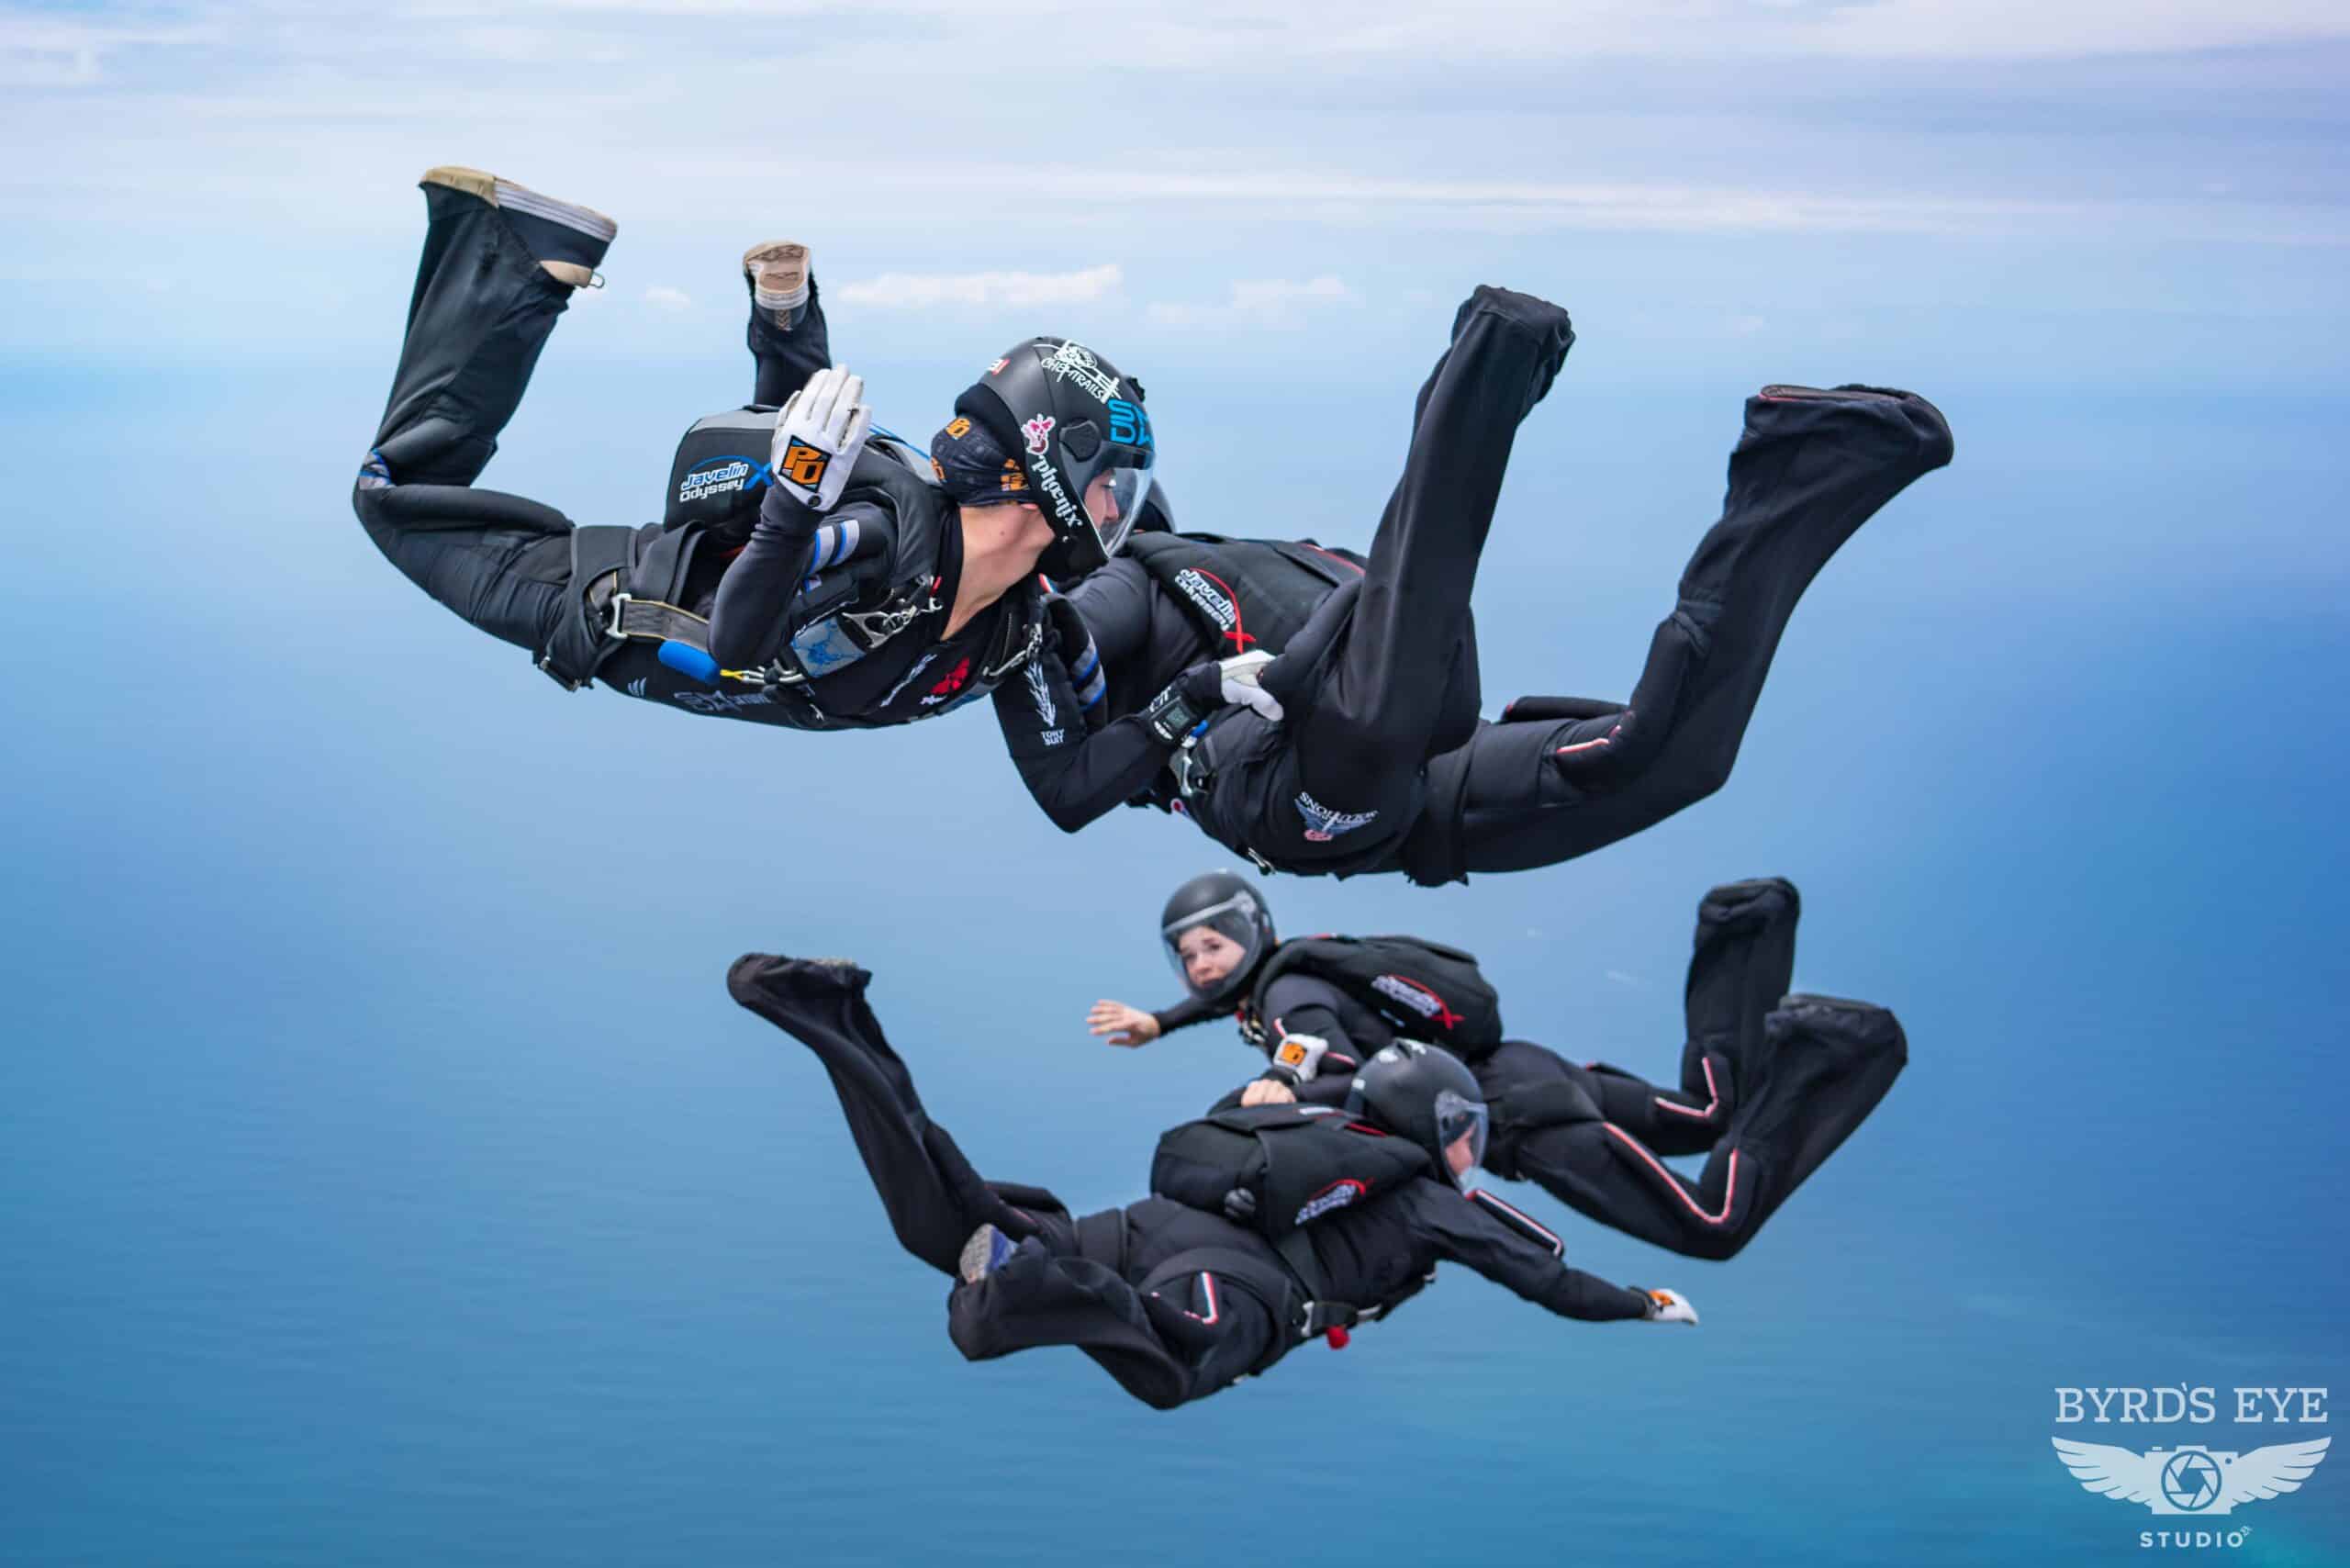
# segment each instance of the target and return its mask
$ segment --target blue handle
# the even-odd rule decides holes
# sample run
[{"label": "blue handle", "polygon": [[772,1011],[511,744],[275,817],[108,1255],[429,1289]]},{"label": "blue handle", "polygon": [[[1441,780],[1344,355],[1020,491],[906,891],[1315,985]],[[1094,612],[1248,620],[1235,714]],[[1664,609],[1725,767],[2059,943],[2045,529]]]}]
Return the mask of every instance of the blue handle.
[{"label": "blue handle", "polygon": [[658,649],[657,657],[662,664],[706,686],[716,686],[720,679],[720,666],[714,659],[704,651],[677,641],[664,641]]}]

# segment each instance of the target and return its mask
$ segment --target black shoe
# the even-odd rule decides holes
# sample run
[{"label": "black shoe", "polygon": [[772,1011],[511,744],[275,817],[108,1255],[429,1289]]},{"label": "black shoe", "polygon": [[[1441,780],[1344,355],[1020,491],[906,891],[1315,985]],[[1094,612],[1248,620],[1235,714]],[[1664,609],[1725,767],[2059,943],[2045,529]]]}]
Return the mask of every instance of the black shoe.
[{"label": "black shoe", "polygon": [[789,332],[804,316],[811,299],[812,264],[809,247],[793,241],[782,241],[756,244],[743,254],[744,277],[752,294],[755,310],[780,331]]},{"label": "black shoe", "polygon": [[439,166],[425,172],[421,184],[442,186],[471,195],[497,208],[531,253],[554,280],[575,287],[601,284],[596,273],[618,230],[616,221],[592,209],[552,198],[485,172],[460,166]]}]

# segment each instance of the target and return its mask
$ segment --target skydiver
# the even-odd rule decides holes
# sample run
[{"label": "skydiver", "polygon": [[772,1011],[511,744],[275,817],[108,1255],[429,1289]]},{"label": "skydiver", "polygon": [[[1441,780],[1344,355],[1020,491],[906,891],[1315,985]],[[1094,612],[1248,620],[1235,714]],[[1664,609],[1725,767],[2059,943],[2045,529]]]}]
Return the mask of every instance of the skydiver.
[{"label": "skydiver", "polygon": [[[1243,877],[1219,871],[1190,879],[1172,894],[1161,914],[1161,943],[1188,995],[1155,1014],[1104,999],[1088,1014],[1091,1032],[1118,1046],[1143,1046],[1169,1031],[1229,1014],[1268,1066],[1223,1103],[1342,1103],[1358,1066],[1404,1036],[1440,1044],[1466,1060],[1494,1116],[1486,1168],[1497,1177],[1530,1180],[1588,1217],[1675,1252],[1717,1260],[1731,1258],[1875,1107],[1907,1062],[1907,1039],[1892,1012],[1867,1003],[1789,992],[1800,900],[1793,884],[1773,878],[1717,886],[1702,900],[1684,991],[1686,1028],[1677,1087],[1656,1085],[1606,1063],[1575,1066],[1538,1044],[1505,1037],[1496,999],[1467,953],[1410,937],[1278,939],[1264,893]],[[1707,1155],[1695,1182],[1666,1166],[1665,1156]]]},{"label": "skydiver", "polygon": [[[849,962],[747,955],[731,967],[728,989],[738,1002],[806,1043],[830,1075],[860,1155],[903,1249],[957,1281],[948,1298],[949,1337],[968,1360],[984,1360],[1049,1344],[1079,1347],[1136,1397],[1160,1409],[1204,1397],[1270,1366],[1311,1337],[1343,1345],[1349,1325],[1381,1316],[1422,1286],[1437,1260],[1453,1260],[1566,1318],[1696,1323],[1695,1309],[1676,1292],[1617,1287],[1562,1264],[1556,1237],[1491,1195],[1461,1190],[1484,1142],[1486,1117],[1469,1073],[1443,1052],[1399,1047],[1360,1073],[1350,1111],[1312,1124],[1293,1106],[1232,1113],[1243,1126],[1270,1123],[1279,1135],[1362,1160],[1362,1180],[1317,1194],[1278,1242],[1264,1224],[1275,1200],[1242,1204],[1235,1186],[1211,1209],[1159,1195],[1117,1209],[1074,1216],[1046,1190],[983,1180],[922,1106],[906,1066],[889,1045],[865,995],[871,975]],[[1203,1122],[1168,1135],[1244,1137]],[[1319,1158],[1290,1161],[1310,1182]]]},{"label": "skydiver", "polygon": [[1940,412],[1914,394],[1870,387],[1768,386],[1748,401],[1722,518],[1698,543],[1628,702],[1525,697],[1483,722],[1470,592],[1517,425],[1548,391],[1573,340],[1566,311],[1532,297],[1483,286],[1459,309],[1449,347],[1420,391],[1405,465],[1366,557],[1310,543],[1136,534],[1121,558],[1072,587],[1045,657],[994,699],[1011,754],[1032,793],[1058,826],[1074,833],[1121,802],[1159,806],[1267,870],[1339,875],[1398,871],[1423,884],[1563,862],[1645,828],[1718,789],[1728,777],[1787,617],[1818,568],[1866,520],[1914,479],[1951,460],[1953,442]]},{"label": "skydiver", "polygon": [[1072,577],[1106,559],[1140,510],[1155,450],[1137,387],[1081,345],[1040,338],[1013,347],[963,395],[926,455],[873,429],[860,378],[828,365],[828,334],[805,246],[780,241],[744,253],[756,404],[699,421],[681,444],[663,524],[576,527],[552,507],[474,486],[573,292],[594,282],[618,226],[608,217],[476,170],[447,166],[425,174],[429,226],[388,407],[354,489],[354,509],[377,547],[410,579],[478,628],[523,647],[566,689],[598,679],[626,694],[705,712],[804,729],[890,725],[937,715],[982,695],[1027,659],[1044,633],[1038,566]]}]

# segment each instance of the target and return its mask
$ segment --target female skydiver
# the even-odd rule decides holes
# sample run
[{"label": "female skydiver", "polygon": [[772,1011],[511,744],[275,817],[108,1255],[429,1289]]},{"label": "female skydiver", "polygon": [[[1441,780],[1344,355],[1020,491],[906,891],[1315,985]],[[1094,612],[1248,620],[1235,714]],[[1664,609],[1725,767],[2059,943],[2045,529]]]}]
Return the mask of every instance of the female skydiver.
[{"label": "female skydiver", "polygon": [[1788,615],[1819,567],[1868,518],[1914,479],[1951,460],[1953,442],[1940,412],[1914,394],[1867,387],[1769,386],[1748,402],[1722,518],[1699,543],[1628,704],[1559,698],[1519,699],[1495,724],[1482,722],[1470,593],[1516,426],[1547,392],[1573,339],[1565,310],[1528,296],[1482,286],[1458,311],[1451,343],[1421,390],[1404,471],[1365,559],[1312,545],[1190,535],[1136,536],[1124,557],[1069,589],[1073,617],[1056,615],[1052,654],[995,695],[999,719],[1024,782],[1056,823],[1072,833],[1125,801],[1179,812],[1264,869],[1342,875],[1398,870],[1425,884],[1563,862],[1647,827],[1718,789],[1727,778]]},{"label": "female skydiver", "polygon": [[828,368],[827,331],[805,247],[784,241],[753,247],[744,257],[757,405],[699,420],[679,448],[664,525],[577,528],[551,507],[475,487],[571,293],[592,281],[617,229],[610,218],[476,170],[441,166],[422,177],[430,221],[390,399],[352,499],[371,539],[407,577],[476,627],[525,648],[567,689],[599,679],[632,696],[792,728],[870,727],[931,717],[979,697],[1027,660],[1044,633],[1039,562],[1069,576],[1106,559],[1139,508],[1153,454],[1138,390],[1080,345],[1054,339],[1020,343],[961,397],[927,457],[892,438],[874,439],[859,378]]},{"label": "female skydiver", "polygon": [[[1269,1367],[1306,1338],[1324,1336],[1343,1346],[1348,1324],[1381,1316],[1421,1287],[1438,1259],[1454,1260],[1565,1318],[1696,1323],[1695,1310],[1674,1292],[1615,1286],[1562,1264],[1558,1238],[1490,1195],[1460,1189],[1484,1142],[1485,1112],[1460,1064],[1440,1052],[1400,1046],[1359,1076],[1362,1088],[1346,1114],[1310,1126],[1289,1107],[1241,1114],[1244,1126],[1288,1120],[1277,1135],[1322,1150],[1351,1148],[1393,1175],[1388,1185],[1342,1177],[1315,1197],[1278,1243],[1230,1192],[1216,1213],[1159,1195],[1117,1209],[1074,1216],[1046,1190],[982,1180],[945,1129],[927,1118],[904,1063],[890,1047],[864,994],[872,976],[848,961],[746,955],[729,969],[733,998],[808,1045],[831,1077],[857,1148],[902,1248],[957,1281],[948,1298],[949,1337],[967,1358],[979,1361],[1050,1344],[1079,1347],[1136,1397],[1162,1410],[1207,1395]],[[1397,1162],[1406,1140],[1426,1153],[1412,1174]]]},{"label": "female skydiver", "polygon": [[[1443,1044],[1467,1061],[1494,1115],[1487,1167],[1497,1177],[1530,1180],[1591,1219],[1680,1253],[1718,1260],[1736,1256],[1768,1218],[1874,1110],[1907,1062],[1907,1038],[1892,1012],[1863,1002],[1789,992],[1800,902],[1794,885],[1776,878],[1720,885],[1702,900],[1684,991],[1686,1030],[1677,1089],[1655,1085],[1608,1064],[1572,1065],[1544,1047],[1505,1037],[1497,1007],[1469,954],[1408,937],[1278,939],[1262,891],[1235,873],[1215,871],[1182,884],[1161,913],[1161,940],[1190,996],[1157,1014],[1104,999],[1089,1012],[1091,1033],[1127,1047],[1229,1012],[1270,1064],[1224,1103],[1341,1103],[1357,1066],[1402,1036]],[[1662,1156],[1707,1155],[1694,1182],[1664,1165]]]}]

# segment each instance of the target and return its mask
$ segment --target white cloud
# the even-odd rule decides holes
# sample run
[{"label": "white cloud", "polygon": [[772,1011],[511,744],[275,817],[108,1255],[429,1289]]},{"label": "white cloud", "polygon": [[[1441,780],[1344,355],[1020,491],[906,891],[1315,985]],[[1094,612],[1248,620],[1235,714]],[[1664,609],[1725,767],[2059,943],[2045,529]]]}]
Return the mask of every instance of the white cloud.
[{"label": "white cloud", "polygon": [[917,309],[948,306],[996,306],[1018,308],[1095,302],[1116,295],[1124,280],[1121,266],[1110,263],[1068,273],[1048,274],[1019,271],[948,274],[890,273],[840,286],[830,297],[845,303],[885,308]]},{"label": "white cloud", "polygon": [[1362,297],[1336,276],[1325,274],[1302,282],[1287,280],[1237,280],[1230,285],[1226,301],[1214,305],[1177,302],[1155,302],[1148,307],[1147,317],[1155,323],[1174,327],[1245,326],[1278,328],[1301,326],[1308,308],[1334,305],[1360,305]]},{"label": "white cloud", "polygon": [[643,295],[644,301],[655,308],[670,313],[677,313],[691,309],[693,301],[685,292],[672,287],[658,285],[646,286]]}]

